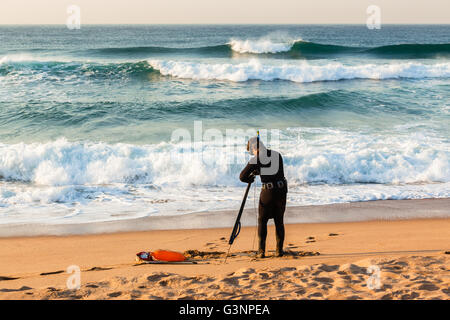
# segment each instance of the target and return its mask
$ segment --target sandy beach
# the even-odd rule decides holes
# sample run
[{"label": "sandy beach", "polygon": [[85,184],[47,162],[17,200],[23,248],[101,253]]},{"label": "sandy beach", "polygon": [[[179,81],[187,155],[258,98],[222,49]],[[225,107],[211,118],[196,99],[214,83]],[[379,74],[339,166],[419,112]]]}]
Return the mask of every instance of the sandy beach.
[{"label": "sandy beach", "polygon": [[[0,238],[0,299],[450,299],[450,220],[446,218],[422,218],[406,220],[386,220],[380,219],[368,221],[324,223],[290,223],[286,225],[285,257],[279,258],[272,257],[275,243],[273,226],[269,226],[268,243],[268,258],[255,259],[256,241],[255,226],[244,227],[232,248],[225,264],[224,260],[228,247],[228,239],[231,228],[188,229],[178,230],[157,230],[58,236],[8,237]],[[323,210],[348,211],[367,210],[375,205],[381,210],[398,210],[400,217],[403,210],[413,210],[422,206],[429,208],[430,212],[446,212],[450,206],[450,199],[434,199],[400,201],[382,201],[337,205],[319,208]],[[135,262],[135,253],[150,250],[167,249],[185,253],[194,264],[143,264]],[[80,289],[68,290],[66,283],[72,274],[66,273],[70,266],[79,266],[81,285]],[[287,208],[286,217],[292,216],[297,208]]]}]

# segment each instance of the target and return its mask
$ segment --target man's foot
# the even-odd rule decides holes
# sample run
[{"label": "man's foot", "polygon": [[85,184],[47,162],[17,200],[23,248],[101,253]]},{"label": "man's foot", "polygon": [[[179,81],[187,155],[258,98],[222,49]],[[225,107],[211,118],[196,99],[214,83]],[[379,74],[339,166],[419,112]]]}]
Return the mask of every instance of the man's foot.
[{"label": "man's foot", "polygon": [[281,250],[277,250],[275,256],[278,257],[282,257],[284,254],[285,253]]},{"label": "man's foot", "polygon": [[256,254],[256,258],[265,258],[265,253],[260,251]]}]

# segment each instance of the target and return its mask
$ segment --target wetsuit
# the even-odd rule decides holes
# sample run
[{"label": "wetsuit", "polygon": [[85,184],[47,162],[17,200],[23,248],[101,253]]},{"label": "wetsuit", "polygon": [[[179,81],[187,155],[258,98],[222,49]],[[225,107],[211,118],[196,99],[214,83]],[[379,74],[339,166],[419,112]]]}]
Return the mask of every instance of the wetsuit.
[{"label": "wetsuit", "polygon": [[[240,175],[240,181],[248,183],[254,180],[252,173],[260,176],[263,187],[260,194],[258,213],[258,226],[259,248],[258,253],[264,256],[267,233],[267,223],[269,219],[273,218],[275,223],[277,248],[276,252],[280,257],[283,253],[284,231],[284,226],[283,219],[286,205],[287,183],[284,175],[283,162],[282,156],[278,152],[267,149],[267,154],[270,160],[278,155],[278,167],[276,171],[271,174],[266,174],[264,168],[270,167],[271,162],[265,161],[266,165],[257,159],[253,158],[242,171]],[[264,187],[271,183],[273,188]]]}]

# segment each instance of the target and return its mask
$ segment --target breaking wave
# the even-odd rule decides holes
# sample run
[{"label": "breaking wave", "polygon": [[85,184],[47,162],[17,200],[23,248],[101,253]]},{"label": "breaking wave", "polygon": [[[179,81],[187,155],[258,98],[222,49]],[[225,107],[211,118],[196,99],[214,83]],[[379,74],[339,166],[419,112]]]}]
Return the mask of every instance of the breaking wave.
[{"label": "breaking wave", "polygon": [[148,79],[148,76],[154,75],[159,76],[159,72],[154,70],[146,61],[126,62],[107,62],[85,61],[73,61],[67,58],[53,57],[37,57],[25,55],[13,55],[0,58],[0,76],[17,81],[40,81],[45,80],[74,82],[86,79],[93,79],[104,80],[109,79],[140,78]]},{"label": "breaking wave", "polygon": [[295,40],[287,42],[273,42],[269,39],[261,39],[257,40],[231,40],[229,45],[233,51],[240,53],[252,53],[256,54],[269,53],[274,53],[287,52],[291,50],[296,43],[302,43],[302,40]]},{"label": "breaking wave", "polygon": [[324,81],[331,81],[355,79],[369,79],[380,80],[385,79],[408,78],[418,79],[425,78],[437,78],[441,77],[445,78],[450,76],[450,63],[428,64],[410,62],[406,63],[376,64],[352,65],[345,65],[341,63],[331,63],[316,65],[306,63],[298,64],[286,64],[280,65],[264,64],[254,59],[248,62],[237,64],[209,64],[193,62],[153,60],[149,60],[150,66],[159,71],[162,75],[188,79],[201,80],[225,80],[237,82],[241,82],[251,80],[261,80],[265,81],[282,80],[291,81],[301,83]]},{"label": "breaking wave", "polygon": [[282,80],[302,83],[324,81],[331,81],[355,79],[372,79],[376,80],[406,78],[416,79],[431,78],[446,78],[450,76],[450,63],[446,62],[430,64],[415,62],[380,64],[367,64],[349,65],[336,62],[329,62],[325,64],[299,63],[270,64],[262,62],[257,59],[252,59],[247,62],[237,64],[227,63],[207,63],[173,60],[163,60],[151,59],[146,61],[126,62],[105,62],[53,61],[49,58],[42,60],[9,57],[0,59],[0,76],[33,80],[41,80],[47,78],[51,80],[78,81],[84,79],[105,79],[109,80],[129,78],[143,79],[147,81],[155,79],[162,75],[195,80],[225,80],[237,82],[242,82],[250,80],[261,80],[265,81]]},{"label": "breaking wave", "polygon": [[[0,178],[10,181],[19,181],[51,186],[78,185],[98,185],[116,183],[142,183],[158,185],[225,185],[234,186],[239,184],[236,178],[245,159],[234,164],[227,162],[237,149],[211,142],[205,142],[202,149],[191,150],[182,143],[168,142],[146,145],[114,144],[87,142],[69,142],[63,138],[52,142],[25,144],[0,144]],[[298,146],[297,135],[288,135],[298,129],[290,129],[282,135],[283,142],[281,150],[285,158],[287,176],[294,181],[305,183],[350,184],[355,183],[388,183],[450,182],[450,153],[445,142],[440,140],[433,141],[427,136],[419,133],[408,139],[406,136],[398,136],[386,142],[383,136],[353,133],[340,130],[305,128],[299,132],[314,134],[321,139],[307,141]]]},{"label": "breaking wave", "polygon": [[[242,197],[243,185],[237,178],[246,158],[237,156],[236,163],[229,163],[230,147],[214,143],[204,143],[202,147],[186,154],[186,145],[174,142],[143,145],[84,142],[70,142],[62,138],[55,141],[36,143],[0,144],[0,207],[4,208],[0,223],[28,223],[32,222],[57,223],[104,221],[127,219],[156,214],[171,215],[193,212],[229,209],[238,206]],[[381,199],[409,199],[450,197],[450,152],[446,141],[438,138],[430,139],[430,135],[423,133],[386,137],[379,135],[321,128],[294,128],[285,130],[281,136],[280,150],[284,157],[285,170],[290,189],[289,205],[304,205],[376,200]],[[309,136],[313,135],[315,139],[304,139],[299,143],[298,134]],[[243,155],[241,145],[233,151]],[[20,210],[21,214],[17,215],[15,210]]]}]

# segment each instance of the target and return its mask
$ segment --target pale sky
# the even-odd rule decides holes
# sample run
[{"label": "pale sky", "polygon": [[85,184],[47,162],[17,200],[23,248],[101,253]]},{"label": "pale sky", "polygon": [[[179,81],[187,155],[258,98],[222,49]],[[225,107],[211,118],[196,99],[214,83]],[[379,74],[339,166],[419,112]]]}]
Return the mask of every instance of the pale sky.
[{"label": "pale sky", "polygon": [[198,24],[205,23],[216,24],[232,23],[279,24],[344,23],[365,24],[368,16],[366,10],[369,5],[377,5],[381,10],[381,23],[409,23],[413,24],[438,23],[450,23],[450,0],[312,0],[308,1],[300,0],[0,0],[0,24],[65,24],[69,15],[66,8],[70,5],[76,5],[80,7],[81,13],[81,24]]}]

